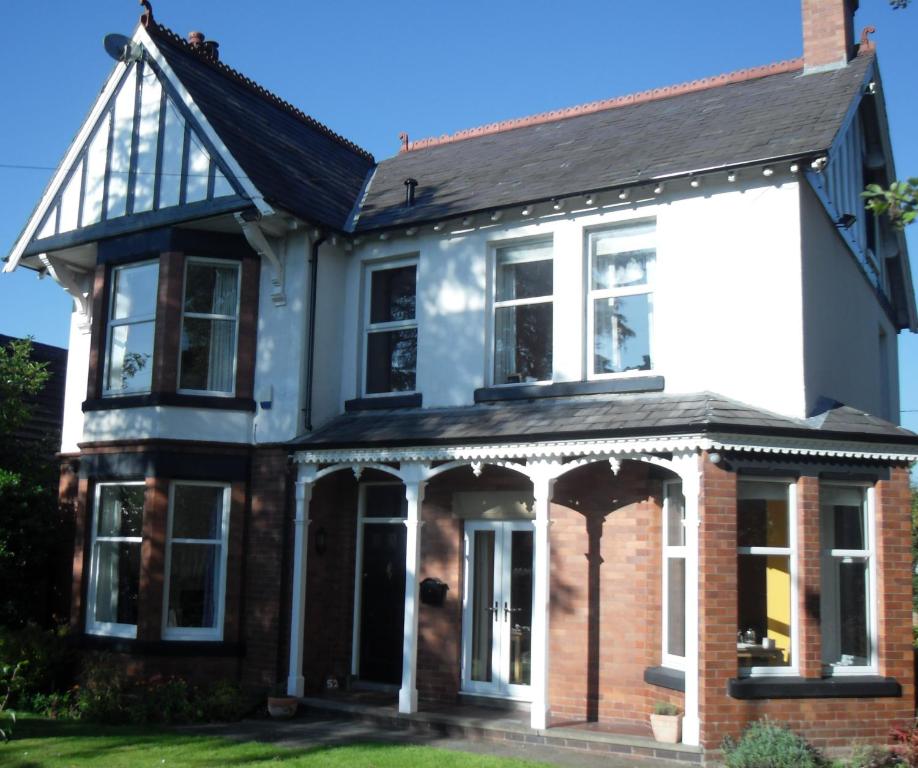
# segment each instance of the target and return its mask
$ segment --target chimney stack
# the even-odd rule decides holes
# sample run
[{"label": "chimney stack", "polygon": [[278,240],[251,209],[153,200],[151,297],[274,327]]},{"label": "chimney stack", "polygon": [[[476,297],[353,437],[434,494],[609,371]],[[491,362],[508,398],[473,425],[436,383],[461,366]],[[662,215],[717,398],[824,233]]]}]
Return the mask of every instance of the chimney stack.
[{"label": "chimney stack", "polygon": [[199,31],[193,31],[188,33],[187,41],[191,46],[197,50],[201,51],[207,56],[215,60],[219,60],[219,43],[215,41],[206,41],[203,33]]},{"label": "chimney stack", "polygon": [[845,66],[854,55],[854,16],[859,4],[859,0],[802,0],[804,72],[809,73],[833,69]]}]

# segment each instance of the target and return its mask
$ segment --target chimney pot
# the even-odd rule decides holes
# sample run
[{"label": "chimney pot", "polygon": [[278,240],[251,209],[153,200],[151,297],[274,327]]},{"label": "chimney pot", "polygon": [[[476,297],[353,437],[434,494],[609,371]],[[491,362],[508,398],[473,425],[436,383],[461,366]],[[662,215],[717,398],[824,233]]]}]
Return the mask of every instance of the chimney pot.
[{"label": "chimney pot", "polygon": [[854,57],[854,16],[859,4],[859,0],[802,0],[804,69],[805,73],[822,71],[845,66]]},{"label": "chimney pot", "polygon": [[198,31],[191,31],[188,35],[187,39],[188,43],[195,47],[199,47],[203,44],[205,40],[205,36],[202,32]]}]

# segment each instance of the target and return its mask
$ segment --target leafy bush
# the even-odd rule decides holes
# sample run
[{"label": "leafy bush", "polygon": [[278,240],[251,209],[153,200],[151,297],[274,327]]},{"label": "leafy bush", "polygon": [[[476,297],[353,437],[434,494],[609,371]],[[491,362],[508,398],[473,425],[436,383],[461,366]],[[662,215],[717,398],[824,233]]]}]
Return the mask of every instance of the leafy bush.
[{"label": "leafy bush", "polygon": [[903,764],[914,768],[918,767],[918,721],[907,728],[896,728],[891,731],[891,739],[893,743],[891,749],[901,760]]},{"label": "leafy bush", "polygon": [[12,731],[16,721],[15,711],[8,710],[8,705],[19,674],[23,666],[23,661],[14,665],[0,664],[0,727],[0,741],[9,741],[12,737]]},{"label": "leafy bush", "polygon": [[229,681],[218,681],[212,688],[197,692],[195,699],[196,706],[195,719],[205,722],[227,722],[238,721],[252,710],[250,703],[243,694],[238,685]]},{"label": "leafy bush", "polygon": [[73,688],[66,691],[47,694],[38,693],[33,696],[28,706],[29,711],[50,719],[73,719],[79,716],[77,695],[78,688]]},{"label": "leafy bush", "polygon": [[801,737],[785,727],[766,719],[752,722],[746,729],[737,743],[730,739],[725,739],[723,745],[725,764],[728,768],[826,768],[830,764],[821,753]]},{"label": "leafy bush", "polygon": [[32,623],[18,629],[0,628],[0,665],[14,665],[22,663],[21,669],[10,691],[10,707],[30,708],[32,700],[37,694],[49,694],[66,689],[72,680],[74,658],[67,642],[68,629],[64,626],[53,630],[44,630]]},{"label": "leafy bush", "polygon": [[838,768],[895,768],[906,765],[898,755],[886,748],[871,746],[861,746],[855,748],[849,761],[837,763]]},{"label": "leafy bush", "polygon": [[85,663],[82,675],[82,685],[75,687],[77,713],[80,717],[97,722],[114,724],[128,722],[129,713],[125,696],[128,684],[119,669],[103,655]]},{"label": "leafy bush", "polygon": [[654,714],[668,716],[679,715],[679,709],[676,705],[666,702],[654,702]]}]

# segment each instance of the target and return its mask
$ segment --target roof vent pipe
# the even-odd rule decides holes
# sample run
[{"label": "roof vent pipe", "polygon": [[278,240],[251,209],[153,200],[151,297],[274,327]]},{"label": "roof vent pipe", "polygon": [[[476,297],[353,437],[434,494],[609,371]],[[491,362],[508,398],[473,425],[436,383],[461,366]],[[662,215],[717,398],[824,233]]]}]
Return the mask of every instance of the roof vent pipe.
[{"label": "roof vent pipe", "polygon": [[418,184],[417,180],[413,178],[407,178],[404,182],[406,189],[406,199],[405,203],[406,207],[412,207],[415,201],[415,190]]}]

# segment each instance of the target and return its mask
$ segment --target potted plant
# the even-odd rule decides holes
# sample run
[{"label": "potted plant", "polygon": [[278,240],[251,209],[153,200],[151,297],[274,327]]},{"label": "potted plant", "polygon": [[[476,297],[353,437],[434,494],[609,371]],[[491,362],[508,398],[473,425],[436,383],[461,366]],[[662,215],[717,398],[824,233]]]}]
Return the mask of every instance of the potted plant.
[{"label": "potted plant", "polygon": [[681,726],[682,716],[677,706],[667,702],[655,702],[654,711],[650,718],[653,735],[656,741],[664,743],[679,743],[681,739]]},{"label": "potted plant", "polygon": [[272,689],[267,699],[267,707],[269,715],[273,718],[278,719],[287,719],[291,718],[296,714],[299,702],[297,697],[286,694],[286,685],[282,683],[277,683]]}]

